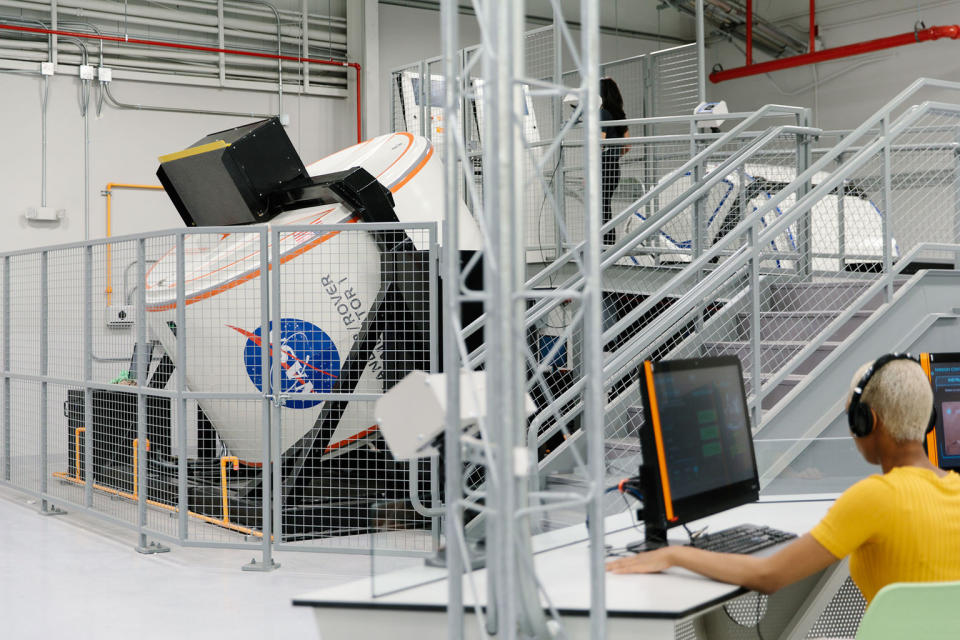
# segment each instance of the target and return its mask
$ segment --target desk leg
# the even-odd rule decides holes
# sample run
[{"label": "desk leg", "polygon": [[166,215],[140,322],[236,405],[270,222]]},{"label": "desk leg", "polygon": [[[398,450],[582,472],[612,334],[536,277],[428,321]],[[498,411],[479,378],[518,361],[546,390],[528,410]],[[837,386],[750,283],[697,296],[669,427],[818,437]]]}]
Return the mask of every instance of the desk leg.
[{"label": "desk leg", "polygon": [[819,580],[780,635],[780,640],[803,640],[817,621],[824,610],[834,597],[849,575],[848,560],[845,558],[824,571]]}]

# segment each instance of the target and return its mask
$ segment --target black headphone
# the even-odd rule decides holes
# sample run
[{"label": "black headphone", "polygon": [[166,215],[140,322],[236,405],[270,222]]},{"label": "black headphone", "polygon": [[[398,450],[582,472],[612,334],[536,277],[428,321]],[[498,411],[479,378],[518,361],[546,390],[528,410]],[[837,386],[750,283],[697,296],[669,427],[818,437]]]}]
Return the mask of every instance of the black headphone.
[{"label": "black headphone", "polygon": [[[920,366],[920,361],[908,353],[892,353],[881,356],[869,367],[853,390],[847,413],[849,428],[855,437],[864,437],[870,434],[876,425],[876,414],[868,403],[862,401],[862,396],[871,378],[883,367],[890,362],[897,360],[911,360]],[[935,405],[932,405],[926,433],[930,433],[935,426],[937,418]]]}]

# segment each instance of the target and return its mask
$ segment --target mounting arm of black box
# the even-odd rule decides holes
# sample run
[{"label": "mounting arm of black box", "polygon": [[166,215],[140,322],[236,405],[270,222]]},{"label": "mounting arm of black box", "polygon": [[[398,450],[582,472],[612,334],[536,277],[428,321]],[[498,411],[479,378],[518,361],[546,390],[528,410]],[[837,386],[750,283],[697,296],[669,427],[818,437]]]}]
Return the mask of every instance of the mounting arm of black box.
[{"label": "mounting arm of black box", "polygon": [[187,149],[161,157],[157,176],[187,226],[222,226],[265,222],[285,211],[326,204],[341,203],[367,222],[397,222],[392,194],[367,171],[358,167],[320,176],[310,176],[277,117],[206,136]]}]

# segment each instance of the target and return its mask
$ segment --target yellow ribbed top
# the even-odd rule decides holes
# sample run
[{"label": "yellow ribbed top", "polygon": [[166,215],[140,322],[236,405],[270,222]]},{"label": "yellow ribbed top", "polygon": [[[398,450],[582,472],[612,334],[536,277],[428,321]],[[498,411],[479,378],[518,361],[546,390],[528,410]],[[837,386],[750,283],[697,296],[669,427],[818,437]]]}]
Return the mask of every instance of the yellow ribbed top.
[{"label": "yellow ribbed top", "polygon": [[822,520],[810,533],[815,539],[839,559],[851,554],[850,573],[868,603],[883,586],[895,582],[914,582],[960,580],[960,475],[952,472],[941,478],[931,470],[915,467],[897,467],[882,475],[873,475],[858,482],[841,495]]}]

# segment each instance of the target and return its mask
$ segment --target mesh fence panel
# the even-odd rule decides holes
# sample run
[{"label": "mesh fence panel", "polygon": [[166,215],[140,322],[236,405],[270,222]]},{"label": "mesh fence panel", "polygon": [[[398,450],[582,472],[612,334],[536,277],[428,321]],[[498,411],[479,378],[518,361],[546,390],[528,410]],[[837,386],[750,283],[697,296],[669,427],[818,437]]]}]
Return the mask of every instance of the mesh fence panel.
[{"label": "mesh fence panel", "polygon": [[[395,462],[378,433],[372,409],[375,400],[412,369],[432,370],[437,363],[433,239],[427,228],[370,230],[351,224],[336,229],[294,228],[278,234],[270,250],[268,228],[200,230],[60,248],[4,256],[4,345],[10,349],[3,398],[2,470],[9,485],[61,504],[82,507],[150,536],[182,543],[237,547],[260,547],[263,541],[265,472],[286,482],[274,493],[284,501],[274,514],[275,542],[300,540],[317,549],[363,549],[372,542],[394,553],[428,552],[437,544],[432,521],[413,511],[411,486],[422,504],[434,507],[439,498],[428,461],[414,468]],[[266,448],[272,423],[275,466]],[[278,307],[270,305],[271,287],[277,286]],[[315,426],[323,436],[314,442],[308,438]]]},{"label": "mesh fence panel", "polygon": [[695,44],[689,44],[649,54],[649,63],[647,75],[647,86],[652,95],[650,102],[652,110],[647,116],[657,116],[692,113],[698,104],[697,51]]},{"label": "mesh fence panel", "polygon": [[[315,358],[300,357],[311,376],[314,393],[339,393],[339,398],[322,401],[300,400],[292,391],[300,383],[290,376],[300,375],[299,361],[285,369],[281,389],[289,385],[292,393],[282,412],[279,434],[283,473],[280,492],[284,540],[305,547],[369,549],[374,544],[407,544],[407,551],[429,551],[433,542],[429,535],[387,535],[386,531],[426,530],[431,522],[416,512],[409,501],[410,471],[407,463],[394,460],[379,434],[373,402],[412,370],[431,370],[431,336],[429,258],[425,251],[414,250],[414,244],[429,245],[424,231],[411,232],[413,244],[397,231],[368,232],[343,229],[323,240],[323,253],[307,252],[279,268],[281,340],[290,331],[289,345],[294,346],[300,330],[310,339],[309,327],[293,326],[299,311],[311,309],[311,321],[318,327],[335,327],[345,338],[324,342],[314,328]],[[417,480],[417,490],[430,486],[425,472]]]}]

